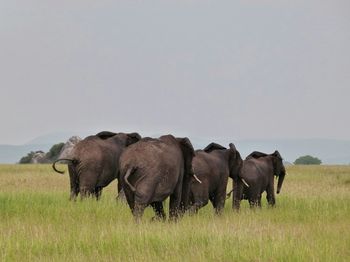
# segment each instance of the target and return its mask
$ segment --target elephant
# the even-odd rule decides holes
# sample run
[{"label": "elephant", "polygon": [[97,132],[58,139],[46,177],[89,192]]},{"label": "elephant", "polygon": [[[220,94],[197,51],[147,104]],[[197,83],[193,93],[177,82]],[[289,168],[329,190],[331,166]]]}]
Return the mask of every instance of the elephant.
[{"label": "elephant", "polygon": [[166,218],[163,207],[163,201],[170,195],[169,210],[169,220],[176,221],[181,213],[180,206],[181,198],[184,184],[188,183],[190,177],[192,173],[192,159],[194,155],[194,150],[189,138],[176,138],[172,135],[165,135],[158,138],[145,138],[125,149],[120,158],[120,178],[127,201],[136,222],[140,221],[143,215],[144,210],[148,205],[152,206],[155,212],[155,219],[164,221]]},{"label": "elephant", "polygon": [[248,155],[244,161],[239,174],[239,178],[234,179],[233,202],[233,209],[238,211],[240,207],[240,201],[243,199],[248,199],[251,208],[256,206],[261,207],[261,197],[263,192],[266,191],[267,195],[266,197],[269,205],[274,207],[276,202],[274,191],[274,176],[278,177],[277,194],[280,193],[286,173],[282,158],[277,149],[274,153],[270,154],[255,151]]},{"label": "elephant", "polygon": [[226,198],[226,190],[229,177],[233,178],[238,176],[239,171],[242,165],[243,161],[240,154],[231,142],[228,149],[216,143],[212,143],[202,150],[196,150],[195,155],[192,161],[192,165],[194,176],[190,179],[189,194],[184,194],[190,198],[183,200],[185,209],[190,211],[190,214],[197,213],[198,209],[206,205],[210,199],[216,214],[220,214],[223,210]]},{"label": "elephant", "polygon": [[[141,136],[137,133],[115,133],[107,131],[103,131],[95,135],[89,136],[77,143],[72,152],[70,158],[57,159],[52,166],[55,171],[62,174],[65,172],[57,170],[55,164],[61,161],[67,161],[70,180],[70,187],[71,191],[70,196],[70,200],[75,200],[80,192],[81,200],[91,195],[95,196],[98,201],[101,197],[102,189],[119,176],[119,158],[124,149],[140,140]],[[118,194],[121,190],[121,184],[118,180]]]}]

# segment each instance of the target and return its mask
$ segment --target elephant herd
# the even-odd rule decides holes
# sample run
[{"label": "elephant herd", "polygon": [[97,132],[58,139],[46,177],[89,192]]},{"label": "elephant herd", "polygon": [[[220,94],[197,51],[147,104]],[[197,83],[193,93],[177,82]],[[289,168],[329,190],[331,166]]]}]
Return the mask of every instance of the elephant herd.
[{"label": "elephant herd", "polygon": [[[170,135],[165,135],[158,138],[142,137],[137,133],[116,133],[105,131],[87,137],[75,146],[69,158],[59,159],[53,163],[53,169],[59,173],[65,173],[56,168],[56,162],[67,161],[70,180],[70,199],[75,200],[80,193],[81,199],[92,195],[99,199],[103,188],[115,179],[118,179],[118,195],[124,193],[129,206],[136,221],[140,220],[146,207],[151,205],[155,213],[154,219],[165,221],[166,217],[163,207],[163,201],[169,197],[169,220],[175,220],[186,212],[193,214],[210,201],[217,215],[223,211],[226,198],[233,192],[233,209],[238,211],[240,207],[240,201],[244,199],[248,200],[251,207],[261,207],[262,192],[266,191],[268,204],[274,207],[275,203],[274,184],[274,176],[278,177],[277,194],[279,193],[286,173],[281,156],[278,151],[270,154],[254,151],[244,161],[233,143],[229,143],[229,149],[213,142],[202,150],[194,150],[189,138],[181,138]],[[233,190],[227,195],[226,191],[229,177],[233,180]]]}]

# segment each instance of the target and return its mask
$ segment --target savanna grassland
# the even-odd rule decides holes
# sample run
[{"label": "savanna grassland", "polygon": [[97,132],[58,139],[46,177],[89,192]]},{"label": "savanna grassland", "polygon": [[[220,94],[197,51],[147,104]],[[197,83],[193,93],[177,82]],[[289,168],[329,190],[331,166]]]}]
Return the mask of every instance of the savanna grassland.
[{"label": "savanna grassland", "polygon": [[224,214],[219,217],[214,216],[210,204],[201,210],[197,216],[186,216],[177,223],[149,222],[154,213],[149,207],[146,211],[142,224],[134,224],[129,207],[115,200],[116,182],[108,186],[103,192],[101,201],[90,200],[73,202],[68,201],[69,193],[69,175],[60,175],[52,171],[50,165],[0,165],[0,261],[183,261],[350,261],[350,166],[292,166],[287,168],[288,173],[280,195],[277,195],[277,208],[267,208],[265,198],[261,210],[250,211],[247,202],[243,203],[240,214],[231,211],[232,198],[226,202]]}]

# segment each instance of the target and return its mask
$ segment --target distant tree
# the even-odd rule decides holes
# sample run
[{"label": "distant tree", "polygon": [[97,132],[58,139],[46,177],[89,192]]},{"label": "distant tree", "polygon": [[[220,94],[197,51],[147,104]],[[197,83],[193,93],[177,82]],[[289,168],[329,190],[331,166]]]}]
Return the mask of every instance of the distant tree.
[{"label": "distant tree", "polygon": [[308,155],[304,155],[306,156],[302,156],[296,159],[294,162],[295,165],[319,165],[323,162],[321,160],[316,157],[315,157]]},{"label": "distant tree", "polygon": [[32,151],[25,156],[21,158],[19,162],[20,164],[24,164],[31,163],[31,161],[35,153],[35,152]]},{"label": "distant tree", "polygon": [[53,145],[49,151],[46,155],[47,158],[51,161],[55,161],[58,157],[64,145],[64,143],[60,143]]},{"label": "distant tree", "polygon": [[63,143],[60,143],[53,145],[50,149],[46,154],[42,151],[38,151],[34,152],[32,151],[25,156],[21,158],[19,162],[20,164],[33,163],[49,163],[54,161],[58,158],[60,153],[62,149],[65,144]]}]

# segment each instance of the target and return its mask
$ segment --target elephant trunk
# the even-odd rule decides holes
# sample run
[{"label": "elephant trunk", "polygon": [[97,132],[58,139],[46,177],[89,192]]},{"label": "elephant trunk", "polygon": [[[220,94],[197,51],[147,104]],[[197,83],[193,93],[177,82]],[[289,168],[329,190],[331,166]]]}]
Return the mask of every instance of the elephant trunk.
[{"label": "elephant trunk", "polygon": [[281,190],[282,186],[285,176],[286,172],[285,174],[285,171],[284,171],[280,173],[278,180],[277,190],[277,194],[279,194]]}]

